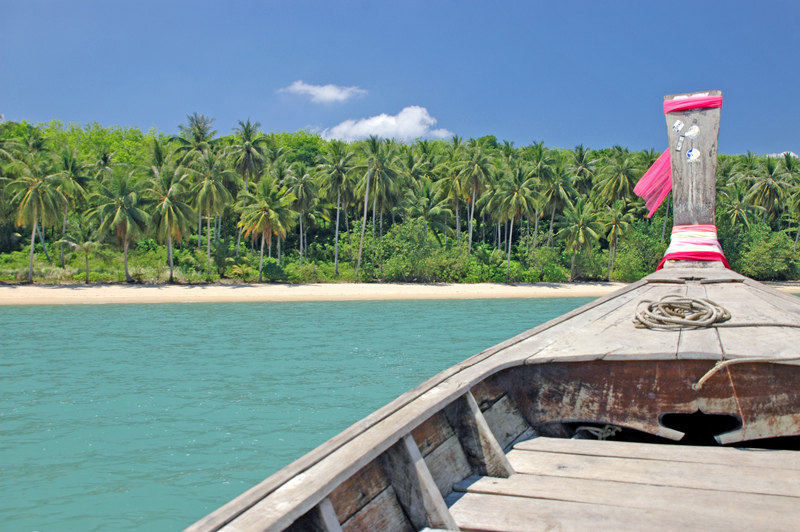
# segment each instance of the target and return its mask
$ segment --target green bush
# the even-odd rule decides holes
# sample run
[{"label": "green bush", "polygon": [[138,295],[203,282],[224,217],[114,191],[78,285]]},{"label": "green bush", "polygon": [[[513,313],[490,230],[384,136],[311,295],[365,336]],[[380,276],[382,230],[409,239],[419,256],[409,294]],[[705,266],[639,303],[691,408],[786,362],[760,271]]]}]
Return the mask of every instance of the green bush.
[{"label": "green bush", "polygon": [[734,252],[728,258],[733,269],[744,275],[760,280],[785,280],[797,277],[800,266],[794,256],[792,239],[784,233],[778,232],[772,232],[767,224],[759,223],[741,232],[736,239],[738,245],[734,248]]}]

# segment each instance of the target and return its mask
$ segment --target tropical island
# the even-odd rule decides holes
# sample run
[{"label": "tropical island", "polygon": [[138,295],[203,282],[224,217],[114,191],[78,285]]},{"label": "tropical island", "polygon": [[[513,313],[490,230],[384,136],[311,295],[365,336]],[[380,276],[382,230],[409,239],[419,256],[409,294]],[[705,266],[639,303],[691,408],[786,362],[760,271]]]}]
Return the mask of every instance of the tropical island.
[{"label": "tropical island", "polygon": [[[231,135],[218,135],[209,116],[190,114],[177,135],[122,127],[52,123],[0,122],[0,282],[6,284],[134,283],[377,282],[432,283],[559,283],[567,281],[635,281],[654,270],[669,243],[669,201],[649,220],[643,201],[632,193],[635,183],[660,154],[654,149],[636,152],[620,146],[602,149],[545,147],[540,141],[519,147],[490,135],[475,139],[421,140],[408,144],[373,137],[349,143],[306,132],[263,133],[258,122],[241,121]],[[794,154],[764,155],[719,155],[717,178],[717,220],[719,239],[734,270],[760,280],[800,279],[797,245],[800,234],[800,162]]]}]

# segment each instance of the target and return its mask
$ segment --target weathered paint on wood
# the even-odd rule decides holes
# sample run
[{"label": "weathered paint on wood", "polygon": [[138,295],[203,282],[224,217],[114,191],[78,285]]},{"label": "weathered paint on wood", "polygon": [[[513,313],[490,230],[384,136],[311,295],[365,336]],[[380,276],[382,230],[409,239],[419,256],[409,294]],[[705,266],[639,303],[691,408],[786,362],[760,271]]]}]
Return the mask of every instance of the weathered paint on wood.
[{"label": "weathered paint on wood", "polygon": [[452,492],[452,486],[473,473],[472,469],[463,450],[457,437],[455,435],[448,439],[426,456],[424,458],[426,464],[433,478],[440,493],[445,496]]},{"label": "weathered paint on wood", "polygon": [[524,432],[530,428],[525,419],[511,399],[506,395],[495,403],[483,413],[484,418],[500,446],[505,449],[511,444]]},{"label": "weathered paint on wood", "polygon": [[379,458],[381,465],[386,472],[395,491],[398,500],[413,526],[419,529],[430,526],[455,530],[459,529],[453,520],[418,448],[412,437],[409,435],[404,437]]},{"label": "weathered paint on wood", "polygon": [[[715,224],[715,216],[717,149],[720,118],[720,107],[710,109],[696,109],[667,113],[666,119],[671,159],[673,209],[674,225],[702,224]],[[701,94],[710,96],[721,95],[721,91],[714,90],[701,93],[693,93],[665,96],[664,101],[688,96]],[[680,131],[674,131],[673,126],[680,120],[684,125]],[[697,127],[697,134],[692,138],[690,130]],[[697,153],[697,158],[691,158],[686,155]]]},{"label": "weathered paint on wood", "polygon": [[448,422],[442,412],[438,412],[410,432],[416,442],[423,457],[426,456],[447,440],[455,435],[453,430]]}]

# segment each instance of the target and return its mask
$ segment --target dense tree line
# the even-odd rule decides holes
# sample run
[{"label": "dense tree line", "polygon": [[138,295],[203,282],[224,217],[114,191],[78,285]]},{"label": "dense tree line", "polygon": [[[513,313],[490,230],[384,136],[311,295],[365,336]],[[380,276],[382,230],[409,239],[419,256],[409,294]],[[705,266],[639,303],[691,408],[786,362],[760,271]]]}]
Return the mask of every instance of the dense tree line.
[{"label": "dense tree line", "polygon": [[[659,155],[653,150],[634,152],[620,146],[595,151],[580,145],[571,150],[548,148],[540,142],[520,147],[488,136],[477,139],[419,140],[409,145],[373,137],[357,142],[328,141],[307,132],[263,134],[259,123],[241,122],[231,135],[218,136],[211,118],[193,113],[175,137],[131,128],[0,122],[0,281],[160,281],[202,282],[221,279],[312,281],[563,281],[569,279],[607,279],[634,280],[652,271],[669,243],[669,200],[652,220],[645,219],[644,203],[633,195],[633,185]],[[751,154],[719,157],[717,215],[720,239],[734,269],[758,278],[796,278],[800,273],[796,256],[800,227],[800,170],[795,156],[767,157]]]}]

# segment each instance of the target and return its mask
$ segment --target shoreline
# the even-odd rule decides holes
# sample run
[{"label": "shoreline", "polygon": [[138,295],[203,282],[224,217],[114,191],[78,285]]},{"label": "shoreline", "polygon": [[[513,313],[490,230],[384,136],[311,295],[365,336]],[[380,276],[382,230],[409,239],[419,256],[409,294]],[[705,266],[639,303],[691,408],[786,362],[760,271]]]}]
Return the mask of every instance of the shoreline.
[{"label": "shoreline", "polygon": [[0,306],[107,304],[215,303],[234,302],[291,302],[471,299],[578,297],[601,297],[628,285],[616,282],[588,282],[584,283],[546,283],[524,284],[485,283],[475,284],[367,283],[255,284],[141,285],[108,284],[104,285],[0,285]]},{"label": "shoreline", "polygon": [[[366,301],[531,298],[576,297],[602,297],[628,285],[620,282],[579,282],[575,283],[546,283],[524,284],[485,283],[475,284],[369,283],[259,284],[139,285],[108,284],[104,285],[0,285],[0,306],[110,304],[220,303],[267,302]],[[789,294],[800,294],[800,281],[764,283]]]}]

